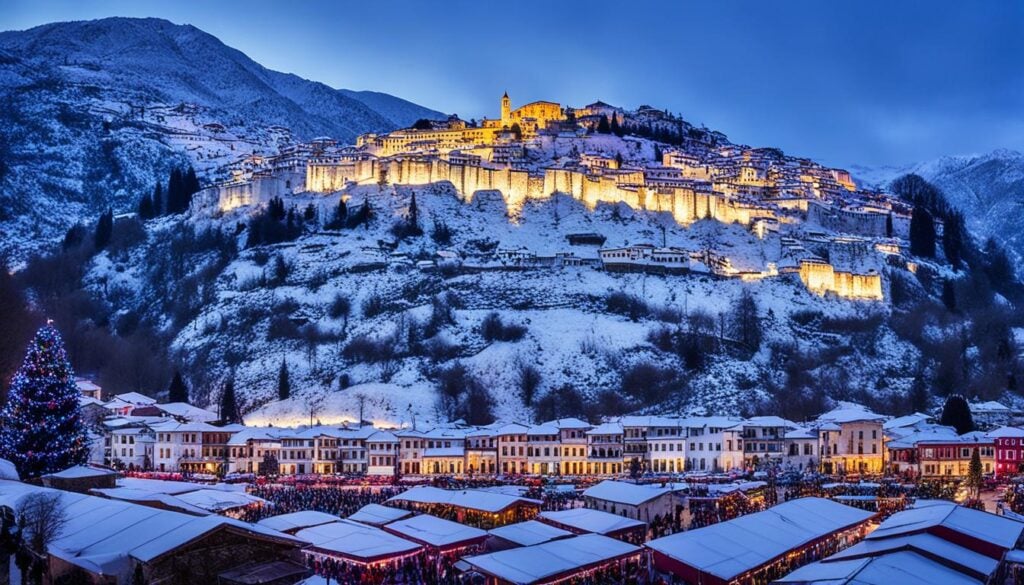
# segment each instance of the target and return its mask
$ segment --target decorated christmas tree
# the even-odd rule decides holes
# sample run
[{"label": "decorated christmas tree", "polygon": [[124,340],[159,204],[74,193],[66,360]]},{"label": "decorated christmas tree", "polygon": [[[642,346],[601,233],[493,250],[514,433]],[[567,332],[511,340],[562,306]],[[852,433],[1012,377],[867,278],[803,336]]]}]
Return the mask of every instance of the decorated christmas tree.
[{"label": "decorated christmas tree", "polygon": [[12,380],[7,401],[0,413],[0,457],[12,461],[23,478],[36,477],[86,462],[88,451],[86,430],[80,415],[79,393],[63,342],[57,330],[48,324],[39,330],[29,346],[22,365]]}]

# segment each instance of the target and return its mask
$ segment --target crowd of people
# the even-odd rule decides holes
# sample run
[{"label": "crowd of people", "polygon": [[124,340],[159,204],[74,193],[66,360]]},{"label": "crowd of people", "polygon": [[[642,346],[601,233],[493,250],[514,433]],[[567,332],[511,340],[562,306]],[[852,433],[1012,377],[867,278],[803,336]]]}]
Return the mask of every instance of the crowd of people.
[{"label": "crowd of people", "polygon": [[368,566],[327,557],[310,559],[310,566],[314,573],[326,579],[331,583],[342,585],[457,585],[463,582],[454,568],[452,560],[446,557],[434,558],[424,552],[392,562]]},{"label": "crowd of people", "polygon": [[318,485],[309,486],[257,485],[249,487],[249,493],[268,501],[270,505],[248,508],[239,519],[250,522],[256,522],[270,516],[308,510],[323,512],[342,517],[348,517],[367,504],[375,503],[379,504],[404,491],[406,487],[386,486],[354,487]]}]

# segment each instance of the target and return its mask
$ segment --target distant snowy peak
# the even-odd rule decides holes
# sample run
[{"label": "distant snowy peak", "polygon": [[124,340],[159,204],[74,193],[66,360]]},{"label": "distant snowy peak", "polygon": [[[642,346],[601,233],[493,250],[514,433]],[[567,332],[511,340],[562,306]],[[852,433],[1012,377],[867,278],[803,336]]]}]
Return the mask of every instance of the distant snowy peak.
[{"label": "distant snowy peak", "polygon": [[109,18],[95,21],[53,23],[26,30],[0,33],[0,49],[7,60],[16,59],[33,70],[40,77],[92,85],[100,89],[112,91],[129,100],[192,103],[224,112],[227,116],[257,124],[289,126],[300,139],[324,135],[351,142],[360,132],[392,130],[423,117],[441,117],[445,115],[386,94],[340,90],[295,76],[266,69],[241,52],[222,43],[219,39],[191,25],[179,25],[160,19]]},{"label": "distant snowy peak", "polygon": [[886,185],[897,177],[907,173],[918,174],[942,189],[951,204],[964,212],[970,230],[982,238],[993,237],[1002,242],[1019,258],[1024,258],[1024,234],[1021,229],[1021,218],[1024,211],[1024,154],[1014,150],[1001,149],[983,154],[948,156],[903,167],[851,167],[851,171],[861,184],[879,186]]}]

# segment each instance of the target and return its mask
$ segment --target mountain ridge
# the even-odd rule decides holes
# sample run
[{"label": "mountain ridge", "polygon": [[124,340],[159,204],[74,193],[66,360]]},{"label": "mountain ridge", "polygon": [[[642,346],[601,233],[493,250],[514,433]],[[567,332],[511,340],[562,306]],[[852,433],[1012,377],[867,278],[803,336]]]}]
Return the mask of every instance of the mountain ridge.
[{"label": "mountain ridge", "polygon": [[[171,168],[192,164],[207,180],[227,178],[230,166],[250,155],[269,156],[288,144],[325,135],[349,143],[359,134],[397,129],[424,117],[437,118],[445,115],[387,94],[352,97],[327,85],[265,68],[237,50],[192,25],[178,25],[162,19],[116,18],[46,24],[23,31],[0,31],[0,98],[7,104],[0,112],[0,225],[9,236],[0,245],[0,252],[22,256],[58,238],[74,223],[92,220],[109,207],[119,213],[133,210],[142,194],[167,177]],[[362,100],[381,104],[382,114]]]}]

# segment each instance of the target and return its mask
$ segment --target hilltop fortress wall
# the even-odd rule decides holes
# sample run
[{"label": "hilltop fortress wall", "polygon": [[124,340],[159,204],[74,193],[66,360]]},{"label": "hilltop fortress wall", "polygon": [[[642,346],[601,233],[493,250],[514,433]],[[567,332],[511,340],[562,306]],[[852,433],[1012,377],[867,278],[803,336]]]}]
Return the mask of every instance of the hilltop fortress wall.
[{"label": "hilltop fortress wall", "polygon": [[390,183],[400,185],[425,185],[441,182],[450,182],[465,201],[469,201],[478,191],[499,191],[510,210],[520,209],[528,199],[544,199],[555,193],[563,193],[583,202],[590,210],[601,204],[624,203],[635,209],[669,213],[682,225],[706,218],[749,225],[755,218],[776,217],[774,210],[710,191],[701,191],[687,186],[645,186],[642,171],[596,175],[580,169],[549,168],[540,173],[508,167],[493,168],[475,164],[461,164],[434,157],[394,157],[387,159],[360,157],[340,161],[311,159],[303,171],[256,174],[250,182],[217,185],[203,190],[195,197],[198,208],[226,211],[242,206],[263,203],[275,197],[306,191],[325,194],[336,192],[352,184],[375,184],[383,177]]}]

